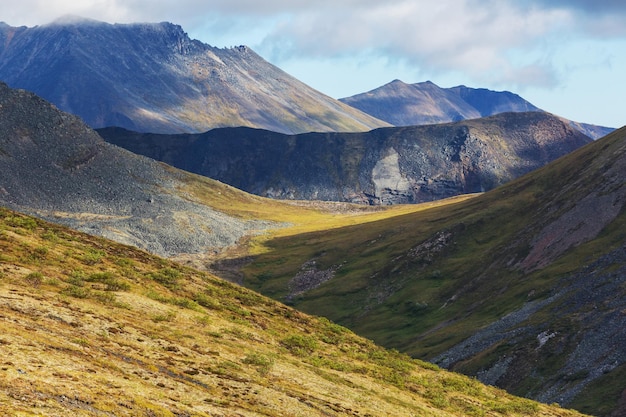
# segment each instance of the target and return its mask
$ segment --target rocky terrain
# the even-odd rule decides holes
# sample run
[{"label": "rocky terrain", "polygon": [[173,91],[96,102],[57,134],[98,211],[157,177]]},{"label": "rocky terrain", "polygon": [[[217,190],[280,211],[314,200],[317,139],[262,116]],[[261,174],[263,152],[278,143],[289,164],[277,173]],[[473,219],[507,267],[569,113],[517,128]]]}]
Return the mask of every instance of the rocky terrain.
[{"label": "rocky terrain", "polygon": [[0,84],[0,201],[2,205],[68,225],[76,229],[108,237],[118,241],[140,247],[163,256],[218,251],[233,245],[241,238],[270,225],[262,222],[246,221],[230,216],[199,203],[182,193],[181,189],[189,180],[189,174],[169,168],[162,164],[106,143],[77,117],[60,111],[50,104],[29,92],[11,89],[4,84]]},{"label": "rocky terrain", "polygon": [[[475,373],[478,379],[487,384],[496,385],[513,392],[522,392],[518,378],[537,374],[536,363],[542,361],[542,357],[560,356],[567,352],[555,375],[545,375],[544,381],[528,388],[523,394],[548,403],[570,404],[584,389],[601,391],[600,386],[612,378],[621,380],[626,359],[626,343],[623,289],[626,279],[626,247],[622,246],[607,253],[592,263],[564,276],[549,297],[543,300],[529,303],[479,331],[464,341],[434,358],[434,362],[445,368],[463,370],[468,369],[477,358],[496,347],[510,346],[505,354],[504,349]],[[563,319],[575,317],[577,334],[567,333],[550,322],[539,323],[531,319],[543,313],[552,314]],[[615,390],[611,402],[616,403]],[[597,409],[586,411],[597,413]]]},{"label": "rocky terrain", "polygon": [[[244,284],[305,311],[331,318],[384,345],[472,376],[517,394],[603,416],[623,414],[626,380],[624,301],[626,206],[626,133],[623,129],[593,143],[564,120],[542,112],[510,113],[448,125],[378,129],[368,133],[287,135],[246,128],[210,131],[205,135],[142,135],[117,129],[103,131],[152,147],[166,157],[193,148],[198,166],[213,166],[244,179],[289,167],[266,195],[295,199],[297,187],[307,184],[310,197],[325,198],[327,189],[347,200],[380,205],[416,201],[491,188],[509,172],[517,176],[533,168],[531,161],[553,162],[490,192],[428,204],[370,210],[344,204],[288,204],[246,195],[224,185],[172,168],[106,142],[77,117],[69,115],[33,94],[0,84],[0,205],[165,256],[183,259],[190,255],[221,254]],[[73,232],[2,208],[0,212],[0,302],[2,308],[0,344],[8,353],[1,368],[0,411],[6,414],[81,415],[116,413],[203,415],[232,412],[244,415],[300,413],[312,415],[345,414],[402,415],[400,406],[437,415],[573,415],[577,414],[519,399],[415,361],[395,351],[384,351],[329,322],[309,317],[202,273],[102,239]],[[438,161],[423,172],[407,164],[407,160]],[[232,157],[235,150],[239,159],[205,160],[211,154]],[[361,400],[374,392],[386,394],[374,402]],[[448,183],[443,173],[461,181]],[[258,153],[245,156],[248,146]]]},{"label": "rocky terrain", "polygon": [[62,110],[78,115],[91,127],[119,126],[138,131],[167,133],[202,132],[214,127],[231,126],[250,126],[288,133],[315,131],[365,131],[388,124],[314,90],[263,59],[248,47],[217,48],[189,38],[180,26],[169,23],[141,24],[114,24],[74,18],[58,20],[50,24],[34,27],[13,27],[0,22],[0,79],[12,87],[27,89],[55,104]]},{"label": "rocky terrain", "polygon": [[[434,203],[369,210],[343,204],[316,204],[314,209],[248,196],[224,185],[174,169],[105,142],[76,117],[63,112],[33,94],[0,84],[0,200],[2,205],[170,257],[229,252],[224,261],[236,266],[243,283],[298,307],[338,321],[383,344],[483,379],[522,395],[562,404],[601,416],[617,412],[624,385],[623,306],[624,184],[624,131],[619,131],[491,192]],[[117,244],[68,232],[2,209],[0,231],[3,302],[12,316],[3,315],[2,345],[13,353],[1,370],[11,376],[0,395],[0,411],[7,404],[19,404],[19,410],[92,412],[122,405],[127,409],[182,410],[179,400],[164,400],[156,391],[169,386],[177,392],[202,387],[199,396],[230,392],[255,401],[232,401],[242,415],[250,415],[266,396],[246,390],[246,384],[226,382],[218,375],[244,375],[250,365],[263,371],[277,352],[320,352],[319,361],[331,351],[315,349],[333,339],[333,331],[315,342],[296,336],[274,340],[262,359],[249,351],[243,360],[229,350],[218,368],[188,356],[199,349],[207,353],[206,335],[180,338],[181,329],[197,329],[198,323],[221,323],[208,332],[218,338],[242,337],[247,342],[266,338],[239,327],[224,333],[224,320],[251,321],[264,328],[263,313],[236,307],[252,296],[239,294],[234,305],[223,292],[226,284],[209,284],[213,279],[162,260],[144,266],[150,255],[140,251],[128,252]],[[427,408],[445,407],[439,414],[475,412],[477,407],[457,398],[471,391],[473,398],[480,393],[471,385],[457,394],[449,388],[421,391],[425,384],[391,356],[382,361],[398,368],[371,371],[380,377],[425,395]],[[70,386],[48,381],[81,380],[104,362],[109,380],[115,381],[115,406],[93,378],[81,396]],[[534,129],[547,125],[569,133],[569,126],[541,113],[520,113],[502,126],[517,125],[520,116],[535,117]],[[483,408],[508,415],[536,413],[540,406],[522,401],[506,409],[490,400]],[[358,404],[326,399],[315,400],[324,411],[355,409]],[[124,317],[136,317],[135,308],[155,324],[147,329],[125,319],[110,319],[113,309]],[[129,380],[137,387],[138,378],[156,382],[142,387],[149,396],[127,397]],[[196,317],[205,311],[228,310],[227,319]],[[550,154],[554,147],[525,147],[526,154]],[[553,137],[540,128],[533,137],[538,145]],[[203,411],[212,412],[226,405],[203,401]],[[159,343],[141,345],[161,330],[165,331]],[[41,331],[24,346],[21,332]],[[331,360],[323,365],[336,372],[346,364]],[[119,346],[127,347],[121,355],[134,361],[112,359]],[[380,178],[386,180],[384,166],[372,163]],[[92,241],[93,249],[80,246],[81,240]],[[92,358],[73,368],[76,358]],[[374,366],[364,363],[357,375]],[[48,349],[51,340],[63,349]],[[71,352],[73,360],[57,352]],[[63,370],[47,365],[63,363]],[[308,363],[315,370],[322,362]],[[185,360],[173,352],[186,352]],[[101,313],[86,317],[84,311]]]},{"label": "rocky terrain", "polygon": [[105,140],[139,154],[165,162],[176,167],[221,181],[248,192],[271,198],[344,201],[377,205],[425,202],[461,194],[486,191],[539,167],[587,143],[591,140],[555,116],[542,112],[506,113],[486,118],[447,124],[380,129],[361,133],[314,133],[295,135],[285,135],[263,130],[242,128],[216,129],[198,135],[170,135],[142,134],[114,128],[98,130]]},{"label": "rocky terrain", "polygon": [[[395,80],[374,90],[339,100],[377,118],[388,122],[395,126],[405,126],[452,122],[489,116],[506,112],[516,112],[543,111],[518,95],[507,91],[494,91],[483,88],[472,88],[464,86],[458,86],[450,88],[442,88],[429,81],[415,84],[407,84],[399,80]],[[568,121],[572,127],[594,139],[604,136],[614,130],[610,128]]]}]

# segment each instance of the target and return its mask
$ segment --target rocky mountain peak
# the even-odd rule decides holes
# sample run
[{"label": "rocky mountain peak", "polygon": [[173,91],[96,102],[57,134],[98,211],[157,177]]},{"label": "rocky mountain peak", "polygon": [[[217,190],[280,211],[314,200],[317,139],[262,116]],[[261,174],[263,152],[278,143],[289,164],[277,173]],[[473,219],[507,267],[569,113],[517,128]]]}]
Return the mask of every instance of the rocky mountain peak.
[{"label": "rocky mountain peak", "polygon": [[220,49],[190,38],[181,26],[169,22],[153,23],[111,24],[67,16],[47,25],[30,28],[0,27],[0,78],[12,87],[30,90],[58,106],[62,110],[78,115],[92,127],[118,126],[134,130],[162,133],[203,132],[215,127],[248,126],[288,133],[315,131],[365,131],[388,124],[316,91],[266,61],[245,46],[228,49]]}]

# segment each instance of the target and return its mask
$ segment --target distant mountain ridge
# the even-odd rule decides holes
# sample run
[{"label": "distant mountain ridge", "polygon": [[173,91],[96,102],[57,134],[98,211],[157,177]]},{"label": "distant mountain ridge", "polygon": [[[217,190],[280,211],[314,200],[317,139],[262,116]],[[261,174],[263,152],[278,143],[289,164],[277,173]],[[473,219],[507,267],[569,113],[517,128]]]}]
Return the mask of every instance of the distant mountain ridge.
[{"label": "distant mountain ridge", "polygon": [[[506,112],[516,112],[543,111],[518,95],[507,91],[495,91],[483,88],[472,88],[464,86],[458,86],[444,89],[429,81],[412,84],[407,84],[399,80],[395,80],[387,84],[367,92],[340,99],[343,102],[361,110],[377,118],[388,122],[395,126],[405,126],[452,122],[489,116]],[[615,129],[567,121],[576,129],[594,139],[604,136]]]},{"label": "distant mountain ridge", "polygon": [[358,133],[312,133],[296,135],[286,135],[263,130],[244,128],[215,129],[198,135],[167,135],[143,134],[112,128],[98,130],[105,140],[132,151],[186,170],[218,180],[250,193],[273,198],[342,201],[380,205],[430,201],[461,194],[479,192],[491,189],[545,164],[591,141],[588,137],[570,127],[559,118],[544,112],[502,113],[492,117],[445,124],[387,128]]},{"label": "distant mountain ridge", "polygon": [[462,86],[450,88],[442,88],[430,81],[412,84],[407,84],[398,79],[368,92],[345,98],[339,100],[396,126],[405,126],[452,122],[489,116],[499,113],[537,111],[541,110],[519,96],[509,92],[497,92],[485,89],[475,89]]},{"label": "distant mountain ridge", "polygon": [[119,126],[138,131],[168,133],[201,132],[217,127],[232,126],[248,126],[288,133],[315,131],[365,131],[388,124],[321,93],[308,86],[266,61],[246,46],[220,49],[189,38],[180,26],[165,22],[150,24],[111,24],[67,16],[50,24],[33,27],[12,27],[4,23],[0,24],[0,79],[12,87],[26,89],[53,103],[62,110],[78,115],[92,127]]}]

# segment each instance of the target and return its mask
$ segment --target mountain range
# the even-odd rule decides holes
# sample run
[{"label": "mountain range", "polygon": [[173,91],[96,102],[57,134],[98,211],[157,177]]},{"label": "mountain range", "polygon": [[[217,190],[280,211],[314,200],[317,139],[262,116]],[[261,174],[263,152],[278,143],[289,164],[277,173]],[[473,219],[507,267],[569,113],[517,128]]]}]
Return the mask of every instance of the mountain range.
[{"label": "mountain range", "polygon": [[250,126],[288,133],[312,131],[361,131],[389,125],[315,90],[267,62],[248,47],[217,48],[189,38],[180,26],[165,22],[154,24],[110,24],[90,20],[65,18],[46,25],[31,27],[13,27],[0,22],[0,79],[12,87],[29,90],[53,103],[62,110],[78,115],[93,128],[118,126],[138,131],[168,133],[199,132],[222,126]]},{"label": "mountain range", "polygon": [[[372,415],[403,416],[414,412],[436,416],[484,413],[517,417],[537,413],[548,416],[575,417],[578,413],[516,397],[461,375],[450,373],[396,351],[384,349],[325,319],[312,317],[217,277],[92,234],[101,234],[139,246],[168,255],[195,248],[206,250],[225,245],[223,229],[230,228],[233,239],[254,237],[256,230],[286,231],[288,220],[327,226],[338,218],[327,209],[300,207],[257,197],[132,154],[105,142],[76,116],[66,114],[34,94],[0,85],[0,199],[3,204],[87,230],[89,235],[0,207],[0,344],[3,352],[0,369],[0,412],[4,415],[73,416],[237,415],[241,416],[328,415]],[[366,209],[359,218],[385,213]]]},{"label": "mountain range", "polygon": [[541,166],[591,141],[588,137],[569,126],[567,122],[545,112],[504,113],[490,117],[446,124],[379,129],[360,133],[315,133],[288,135],[248,128],[215,129],[202,134],[184,135],[142,134],[116,128],[100,129],[99,133],[108,142],[179,168],[218,180],[250,193],[280,199],[344,201],[380,205],[424,202],[452,196],[489,190]]},{"label": "mountain range", "polygon": [[[506,112],[516,112],[543,111],[516,94],[506,91],[495,91],[483,88],[472,88],[464,86],[458,86],[450,88],[442,88],[429,81],[415,84],[407,84],[399,80],[395,80],[387,84],[368,92],[341,99],[341,101],[395,126],[405,126],[452,122],[457,121],[485,117]],[[599,126],[569,121],[572,127],[594,139],[602,137],[611,132],[613,128]]]},{"label": "mountain range", "polygon": [[[304,311],[326,316],[381,344],[480,378],[516,394],[573,407],[598,415],[609,415],[619,409],[624,383],[624,276],[624,171],[624,128],[488,193],[425,204],[382,207],[318,202],[288,203],[251,196],[233,188],[174,169],[108,144],[79,120],[29,93],[2,86],[0,117],[3,135],[0,142],[1,204],[169,256],[192,265],[206,267]],[[32,222],[3,211],[8,222],[3,236],[13,250],[29,247],[28,254],[2,257],[4,275],[37,283],[43,281],[30,273],[51,274],[46,262],[61,259],[49,251],[55,240],[44,226],[41,232],[52,243],[13,244],[14,227],[38,229]],[[79,279],[53,272],[52,286],[81,299],[89,294],[109,300],[99,292],[108,279],[78,266]],[[95,249],[59,250],[86,265],[97,265],[112,244],[98,243]],[[167,287],[175,277],[156,271],[155,279]],[[186,303],[179,293],[166,296],[152,294],[153,298]],[[217,245],[215,237],[233,228],[230,238]],[[3,335],[8,345],[19,350],[21,345]],[[167,313],[154,313],[157,324]]]},{"label": "mountain range", "polygon": [[[32,27],[16,27],[0,22],[0,79],[12,87],[29,90],[53,103],[62,110],[78,115],[93,128],[116,126],[140,132],[159,133],[201,133],[213,128],[246,126],[290,134],[335,131],[344,132],[367,131],[378,127],[416,125],[447,122],[488,116],[503,112],[540,111],[536,107],[515,94],[461,86],[443,89],[430,82],[409,85],[397,80],[369,92],[338,100],[313,89],[263,59],[249,47],[217,48],[189,38],[180,26],[165,22],[153,24],[110,24],[67,15],[47,25]],[[571,121],[572,127],[595,139],[609,133],[612,129]]]}]

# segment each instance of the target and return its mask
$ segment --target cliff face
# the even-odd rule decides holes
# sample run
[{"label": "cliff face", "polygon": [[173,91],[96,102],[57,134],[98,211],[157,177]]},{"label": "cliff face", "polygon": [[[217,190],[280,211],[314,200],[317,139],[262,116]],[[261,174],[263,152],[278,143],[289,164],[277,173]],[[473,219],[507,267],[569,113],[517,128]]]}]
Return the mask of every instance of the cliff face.
[{"label": "cliff face", "polygon": [[307,86],[266,61],[246,46],[220,49],[189,38],[180,26],[169,23],[113,25],[95,21],[77,20],[61,20],[51,24],[29,28],[0,26],[0,79],[13,87],[30,90],[68,112],[78,115],[92,127],[118,126],[140,131],[169,133],[202,132],[214,127],[233,126],[249,126],[289,133],[313,131],[362,131],[389,125],[329,97]]},{"label": "cliff face", "polygon": [[107,129],[98,131],[106,140],[129,150],[226,183],[248,192],[280,199],[315,199],[380,204],[414,203],[439,199],[455,195],[488,190],[541,166],[589,142],[589,138],[571,128],[557,117],[541,112],[507,113],[487,118],[448,124],[381,129],[362,133],[316,133],[297,135],[283,135],[262,130],[246,129],[217,129],[198,135],[163,135],[139,134],[118,129]]}]

